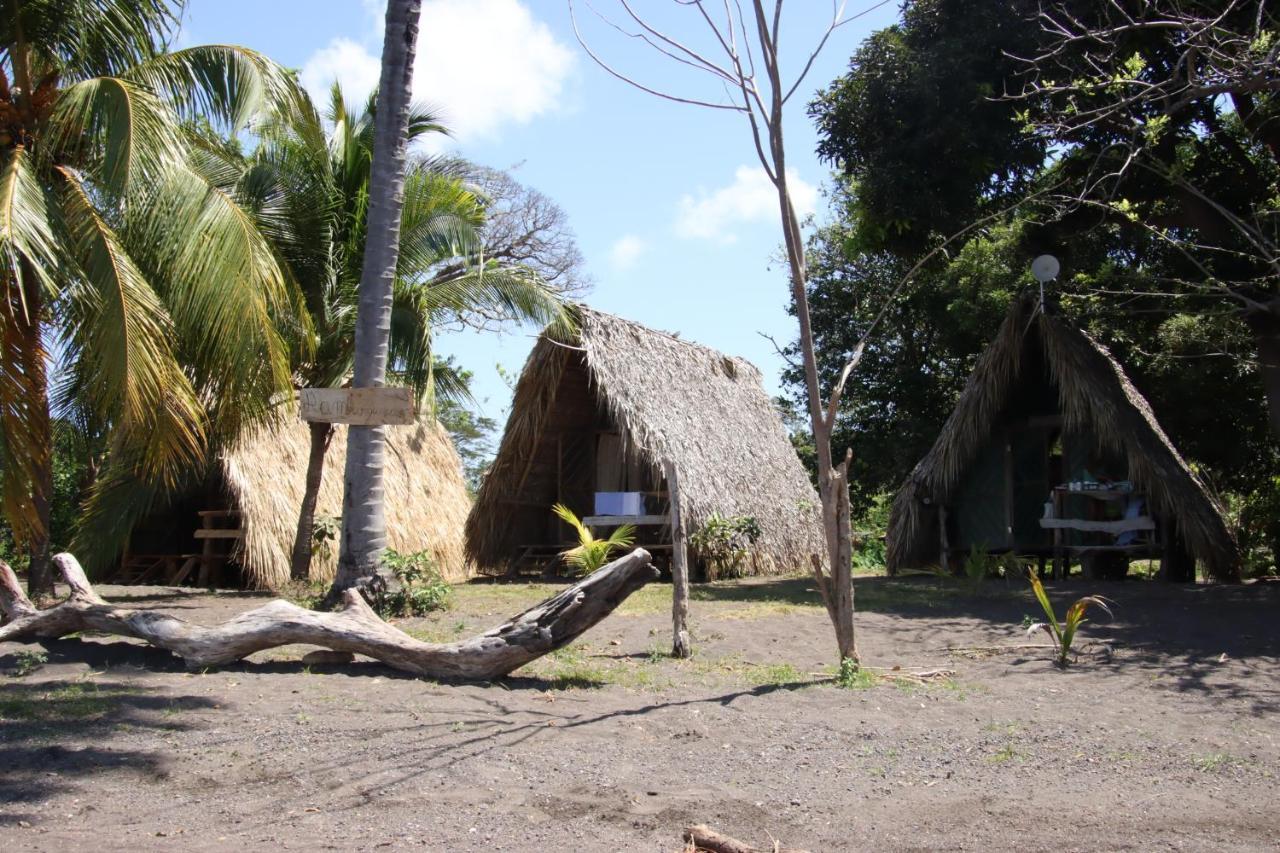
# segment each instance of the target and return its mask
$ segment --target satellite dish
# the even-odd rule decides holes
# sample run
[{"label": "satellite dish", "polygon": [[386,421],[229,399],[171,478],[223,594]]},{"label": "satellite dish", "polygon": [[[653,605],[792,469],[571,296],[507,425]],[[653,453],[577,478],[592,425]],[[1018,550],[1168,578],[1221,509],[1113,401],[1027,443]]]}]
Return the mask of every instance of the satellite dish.
[{"label": "satellite dish", "polygon": [[1037,257],[1032,261],[1031,268],[1032,274],[1042,285],[1047,282],[1054,280],[1057,276],[1060,270],[1060,264],[1057,258],[1051,255],[1046,254]]}]

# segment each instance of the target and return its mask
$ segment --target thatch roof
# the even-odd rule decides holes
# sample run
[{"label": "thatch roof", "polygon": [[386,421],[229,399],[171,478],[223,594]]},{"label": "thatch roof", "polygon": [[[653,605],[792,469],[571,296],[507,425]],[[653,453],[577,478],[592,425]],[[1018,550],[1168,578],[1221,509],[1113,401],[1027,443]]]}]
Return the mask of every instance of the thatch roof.
[{"label": "thatch roof", "polygon": [[1108,449],[1124,454],[1131,482],[1148,496],[1155,513],[1176,519],[1178,532],[1191,554],[1204,563],[1213,576],[1222,580],[1238,576],[1238,550],[1220,509],[1196,474],[1190,469],[1157,422],[1152,409],[1105,347],[1058,316],[1051,305],[1040,311],[1040,301],[1030,294],[1016,300],[990,347],[982,354],[939,438],[906,479],[892,505],[888,535],[887,560],[890,570],[935,564],[939,555],[936,506],[948,504],[962,477],[996,427],[1022,374],[1023,360],[1038,342],[1058,395],[1064,430],[1089,433]]},{"label": "thatch roof", "polygon": [[[309,430],[306,423],[291,419],[254,434],[217,460],[233,508],[240,510],[245,535],[235,555],[244,570],[246,584],[259,588],[275,588],[289,582],[291,552],[304,486],[309,447]],[[435,423],[387,427],[387,464],[384,475],[386,523],[389,547],[403,552],[430,551],[447,580],[465,580],[469,570],[463,553],[462,529],[470,504],[457,454],[444,428]],[[338,424],[328,450],[316,517],[341,515],[347,428]],[[313,558],[312,579],[330,579],[336,566],[336,541],[327,559]]]},{"label": "thatch roof", "polygon": [[763,531],[752,556],[754,573],[773,573],[809,568],[811,555],[823,553],[817,496],[762,385],[760,372],[749,362],[612,315],[582,307],[576,344],[566,346],[543,335],[534,347],[520,377],[499,452],[481,488],[466,527],[468,555],[482,568],[497,568],[512,556],[518,544],[507,520],[512,499],[518,500],[529,462],[539,448],[547,422],[557,406],[556,392],[566,371],[585,370],[592,394],[645,462],[659,470],[666,461],[674,465],[680,490],[680,505],[688,532],[692,534],[712,516],[754,516]]}]

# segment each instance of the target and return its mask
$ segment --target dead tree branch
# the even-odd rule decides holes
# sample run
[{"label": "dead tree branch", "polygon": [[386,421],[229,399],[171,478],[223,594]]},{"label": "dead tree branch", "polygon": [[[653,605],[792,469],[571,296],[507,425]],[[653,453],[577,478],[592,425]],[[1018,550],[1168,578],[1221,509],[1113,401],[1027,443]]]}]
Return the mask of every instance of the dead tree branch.
[{"label": "dead tree branch", "polygon": [[444,644],[423,643],[382,620],[353,588],[343,593],[340,611],[330,612],[311,611],[280,599],[213,627],[200,626],[162,612],[112,605],[97,595],[74,556],[64,553],[52,558],[71,591],[66,601],[41,611],[29,602],[9,564],[0,560],[0,608],[9,622],[0,628],[0,642],[54,639],[76,632],[91,631],[136,638],[181,657],[191,670],[232,664],[257,651],[297,643],[321,646],[336,651],[362,654],[401,670],[434,679],[485,681],[505,676],[528,662],[564,646],[606,617],[625,599],[657,575],[645,550],[637,549],[554,596],[490,630],[472,638]]}]

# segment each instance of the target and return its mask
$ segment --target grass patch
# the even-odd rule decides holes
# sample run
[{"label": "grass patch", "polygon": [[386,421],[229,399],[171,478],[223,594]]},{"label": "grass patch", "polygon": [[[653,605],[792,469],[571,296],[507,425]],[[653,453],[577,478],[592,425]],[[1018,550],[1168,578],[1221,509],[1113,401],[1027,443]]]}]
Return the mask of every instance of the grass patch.
[{"label": "grass patch", "polygon": [[120,694],[114,691],[101,689],[94,683],[81,681],[48,690],[30,690],[19,696],[7,696],[0,700],[0,719],[22,721],[56,722],[74,720],[86,720],[100,718],[118,707]]},{"label": "grass patch", "polygon": [[585,654],[586,646],[562,648],[538,659],[521,670],[549,682],[549,690],[597,689],[608,685],[607,674],[603,668],[589,661]]},{"label": "grass patch", "polygon": [[24,677],[36,671],[49,661],[45,652],[24,650],[15,655],[15,663],[11,675],[16,678]]},{"label": "grass patch", "polygon": [[1245,762],[1244,760],[1226,753],[1212,753],[1207,755],[1193,756],[1191,760],[1193,766],[1199,771],[1205,773],[1218,773],[1242,766]]}]

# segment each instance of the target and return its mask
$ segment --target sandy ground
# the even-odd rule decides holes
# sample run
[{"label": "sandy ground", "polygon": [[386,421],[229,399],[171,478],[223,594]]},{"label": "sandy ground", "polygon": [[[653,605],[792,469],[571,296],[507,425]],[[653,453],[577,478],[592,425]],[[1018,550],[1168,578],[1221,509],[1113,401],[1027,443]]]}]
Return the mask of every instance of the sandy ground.
[{"label": "sandy ground", "polygon": [[[669,659],[669,587],[646,587],[577,644],[494,685],[445,685],[406,678],[374,662],[305,669],[300,646],[266,652],[233,669],[189,674],[168,654],[106,638],[69,639],[42,646],[0,645],[0,850],[148,850],[345,849],[676,851],[683,826],[699,821],[760,846],[779,841],[813,850],[1275,850],[1280,843],[1280,629],[1280,584],[1186,588],[1144,583],[1059,585],[1056,600],[1099,590],[1115,600],[1115,621],[1087,625],[1088,653],[1062,672],[1039,650],[953,652],[949,648],[1026,642],[1019,625],[1037,609],[1027,593],[994,581],[975,595],[930,579],[858,579],[859,649],[873,667],[955,670],[955,676],[921,688],[885,680],[848,690],[830,684],[833,643],[823,611],[805,580],[742,582],[696,588],[693,615],[697,655],[691,662]],[[450,638],[485,628],[549,593],[551,586],[469,586],[459,590],[453,611],[401,624],[430,640]],[[249,595],[106,587],[105,595],[211,623],[264,601]]]}]

